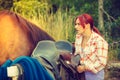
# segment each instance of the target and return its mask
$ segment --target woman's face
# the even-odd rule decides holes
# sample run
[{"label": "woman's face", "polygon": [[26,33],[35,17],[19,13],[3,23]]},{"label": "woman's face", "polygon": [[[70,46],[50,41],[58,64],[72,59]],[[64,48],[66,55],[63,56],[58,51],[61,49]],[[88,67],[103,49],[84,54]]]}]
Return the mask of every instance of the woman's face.
[{"label": "woman's face", "polygon": [[81,24],[80,23],[79,19],[77,18],[75,22],[75,28],[77,32],[77,34],[83,34],[83,33],[85,30]]}]

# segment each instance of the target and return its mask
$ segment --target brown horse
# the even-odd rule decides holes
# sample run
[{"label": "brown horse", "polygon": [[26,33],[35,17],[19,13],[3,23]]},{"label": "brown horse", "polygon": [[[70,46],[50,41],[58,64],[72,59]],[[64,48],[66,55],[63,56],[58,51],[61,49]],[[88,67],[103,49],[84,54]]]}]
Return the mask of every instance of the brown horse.
[{"label": "brown horse", "polygon": [[44,31],[34,24],[28,21],[19,15],[16,14],[16,13],[6,10],[2,10],[4,11],[0,11],[0,65],[1,65],[8,59],[14,60],[16,58],[20,56],[30,56],[33,50],[39,41],[44,40],[53,40],[54,42],[54,39],[48,34]]}]

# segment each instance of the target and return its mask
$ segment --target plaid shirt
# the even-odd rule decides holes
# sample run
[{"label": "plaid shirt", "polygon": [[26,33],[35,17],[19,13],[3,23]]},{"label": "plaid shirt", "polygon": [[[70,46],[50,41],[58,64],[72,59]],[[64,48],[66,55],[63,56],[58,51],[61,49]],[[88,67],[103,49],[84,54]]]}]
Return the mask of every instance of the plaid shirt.
[{"label": "plaid shirt", "polygon": [[90,71],[94,73],[96,73],[105,68],[105,66],[107,62],[108,48],[108,44],[101,36],[96,33],[92,31],[92,34],[86,45],[84,49],[83,50],[81,46],[82,40],[82,36],[80,35],[76,35],[76,39],[75,44],[76,51],[75,54],[80,54],[81,57],[80,62],[80,63],[85,65],[86,67],[86,71]]}]

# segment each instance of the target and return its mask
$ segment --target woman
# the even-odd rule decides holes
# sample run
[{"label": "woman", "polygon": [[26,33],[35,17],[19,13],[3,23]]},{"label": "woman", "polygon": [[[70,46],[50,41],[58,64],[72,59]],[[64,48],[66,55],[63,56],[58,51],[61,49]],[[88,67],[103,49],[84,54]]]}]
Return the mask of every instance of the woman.
[{"label": "woman", "polygon": [[94,27],[93,20],[93,18],[88,14],[83,14],[79,16],[75,19],[75,28],[77,32],[76,36],[75,47],[75,55],[78,54],[80,54],[81,58],[80,59],[80,64],[82,65],[78,65],[76,68],[79,73],[85,72],[85,79],[88,80],[104,80],[104,69],[106,65],[107,60],[108,48],[108,44],[103,38],[100,34],[100,33],[96,27]]}]

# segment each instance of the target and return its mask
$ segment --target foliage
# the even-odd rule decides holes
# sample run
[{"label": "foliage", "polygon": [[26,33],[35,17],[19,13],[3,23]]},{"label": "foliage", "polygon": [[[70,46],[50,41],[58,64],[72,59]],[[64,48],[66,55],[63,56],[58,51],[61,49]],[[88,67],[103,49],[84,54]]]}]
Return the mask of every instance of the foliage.
[{"label": "foliage", "polygon": [[106,69],[106,73],[107,73],[106,75],[106,79],[104,80],[119,80],[120,78],[120,72],[119,74],[120,68],[120,63],[118,62],[113,61],[111,62],[110,62]]},{"label": "foliage", "polygon": [[110,45],[112,44],[112,46],[108,49],[110,49],[109,52],[109,56],[110,60],[120,60],[120,48],[119,50],[120,46],[120,42],[119,44],[120,40],[120,31],[119,33],[120,27],[120,22],[119,24],[120,20],[120,16],[119,18],[120,14],[119,15],[120,11],[120,8],[119,10],[120,2],[120,1],[116,0],[105,0],[104,3],[104,8],[106,12],[104,15],[105,30],[104,34],[105,32],[106,38],[107,40]]},{"label": "foliage", "polygon": [[40,2],[36,0],[31,1],[33,0],[28,1],[30,0],[24,0],[22,1],[23,0],[16,2],[15,1],[13,7],[10,9],[18,13],[27,17],[32,17],[30,18],[37,17],[40,15],[38,14],[42,14],[46,13],[47,9],[48,11],[48,4],[46,3]]},{"label": "foliage", "polygon": [[[114,17],[115,19],[119,18],[117,17],[120,16],[119,12],[120,14],[120,8],[119,10],[120,5],[120,1],[118,0],[109,0],[109,1],[108,5],[109,3],[109,7],[107,7],[107,10],[109,8],[109,11],[108,11],[110,15]],[[110,6],[109,2],[110,3],[112,4]]]},{"label": "foliage", "polygon": [[97,17],[98,11],[98,7],[97,9],[98,5],[98,1],[94,0],[65,0],[67,1],[63,0],[48,0],[49,3],[53,5],[53,4],[57,6],[59,9],[60,7],[62,11],[66,11],[71,12],[72,9],[72,13],[70,14],[74,15],[72,14],[76,15],[74,16],[79,15],[83,13],[88,13],[92,15],[95,21],[95,24],[97,27],[98,23],[97,25],[98,21],[97,22],[98,15]]},{"label": "foliage", "polygon": [[0,0],[0,10],[7,9],[9,10],[13,5],[13,0]]},{"label": "foliage", "polygon": [[[52,36],[53,36],[55,40],[61,40],[59,39],[68,40],[68,38],[71,42],[71,39],[75,39],[71,36],[73,36],[74,32],[72,28],[70,28],[74,26],[72,25],[73,21],[73,17],[75,17],[70,15],[68,17],[68,12],[66,11],[67,12],[62,12],[60,8],[55,14],[51,13],[49,13],[50,6],[48,6],[48,3],[35,1],[18,1],[20,2],[15,2],[13,8],[10,10],[12,10],[17,13],[18,13],[24,17],[31,21],[47,32]],[[38,5],[40,6],[37,6]]]},{"label": "foliage", "polygon": [[112,60],[120,60],[120,31],[119,33],[120,28],[116,22],[110,23],[111,22],[106,22],[105,27],[105,35],[107,42],[108,40],[109,46],[109,59]]}]

